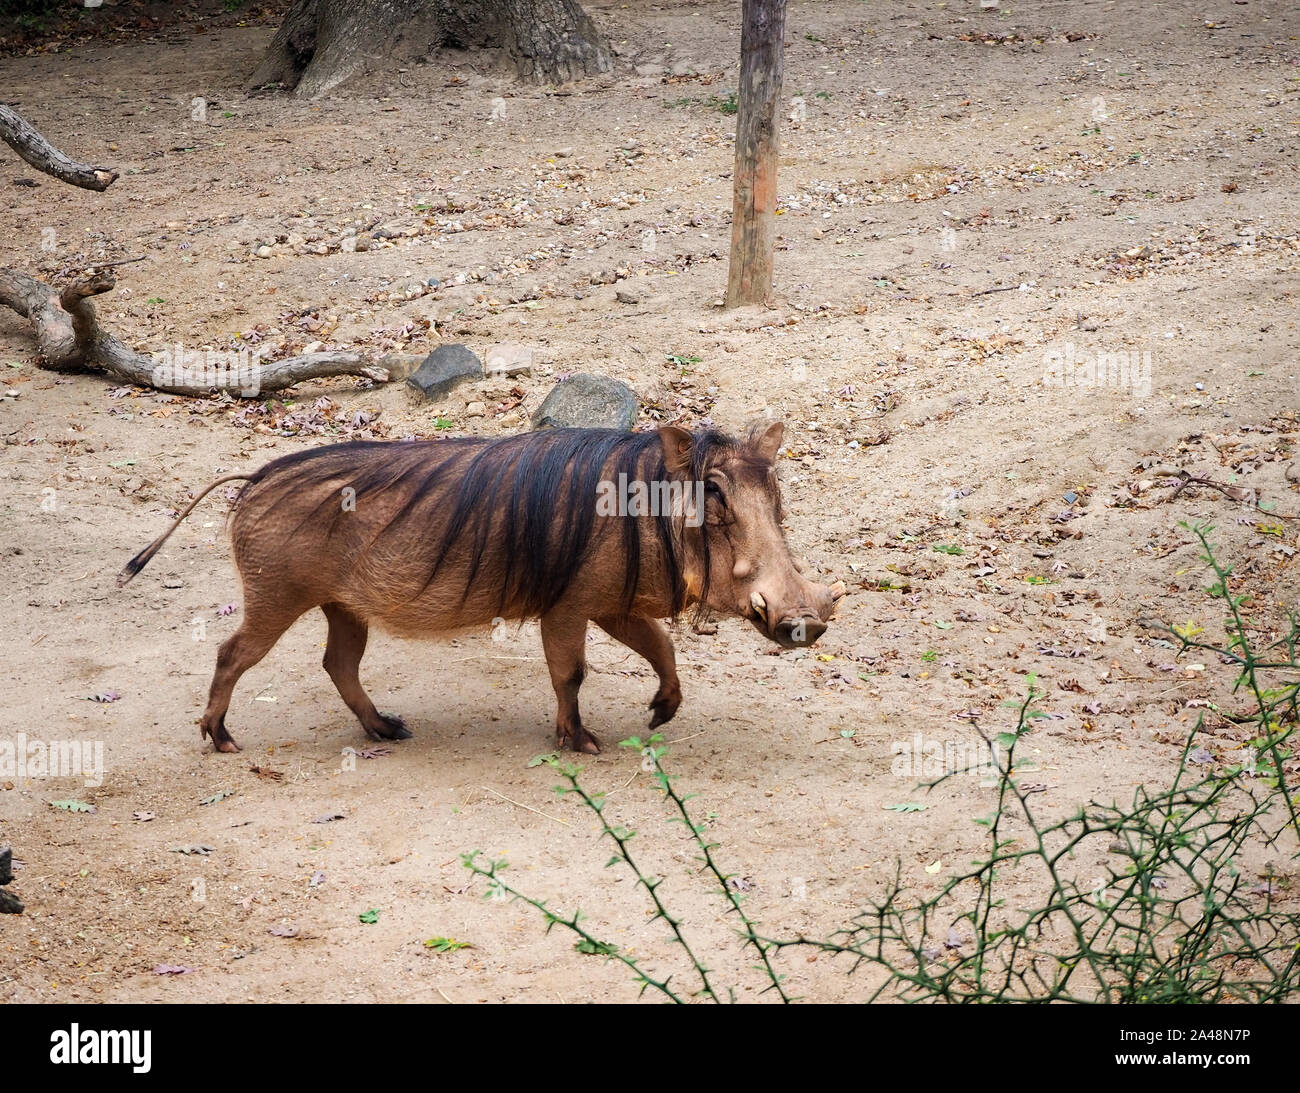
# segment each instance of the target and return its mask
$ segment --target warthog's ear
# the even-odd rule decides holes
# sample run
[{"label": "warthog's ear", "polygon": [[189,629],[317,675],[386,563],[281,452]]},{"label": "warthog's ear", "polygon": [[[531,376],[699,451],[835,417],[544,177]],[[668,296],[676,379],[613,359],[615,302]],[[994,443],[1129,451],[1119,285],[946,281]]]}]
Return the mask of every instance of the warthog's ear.
[{"label": "warthog's ear", "polygon": [[760,457],[769,462],[774,463],[779,452],[784,432],[784,424],[779,421],[772,423],[765,428],[760,424],[755,426],[749,435],[748,443]]},{"label": "warthog's ear", "polygon": [[691,465],[691,452],[694,438],[690,432],[675,426],[665,426],[657,429],[663,446],[666,468],[670,474],[681,474],[689,472]]}]

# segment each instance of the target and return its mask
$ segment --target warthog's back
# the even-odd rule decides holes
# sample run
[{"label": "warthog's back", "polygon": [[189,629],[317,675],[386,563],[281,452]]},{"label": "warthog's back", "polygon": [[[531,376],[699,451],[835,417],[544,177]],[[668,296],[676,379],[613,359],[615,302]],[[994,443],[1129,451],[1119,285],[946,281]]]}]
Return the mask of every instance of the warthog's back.
[{"label": "warthog's back", "polygon": [[[599,481],[613,473],[648,474],[660,448],[656,434],[628,434],[603,430],[550,430],[491,441],[471,439],[411,442],[363,442],[335,445],[288,456],[266,465],[241,493],[232,525],[234,553],[248,596],[342,604],[362,618],[400,633],[415,634],[481,624],[499,615],[508,618],[542,615],[568,594],[604,604],[604,614],[630,607],[648,552],[656,563],[643,572],[662,575],[672,548],[665,531],[635,527],[639,520],[602,520],[594,514]],[[669,614],[673,609],[671,574],[644,590]]]}]

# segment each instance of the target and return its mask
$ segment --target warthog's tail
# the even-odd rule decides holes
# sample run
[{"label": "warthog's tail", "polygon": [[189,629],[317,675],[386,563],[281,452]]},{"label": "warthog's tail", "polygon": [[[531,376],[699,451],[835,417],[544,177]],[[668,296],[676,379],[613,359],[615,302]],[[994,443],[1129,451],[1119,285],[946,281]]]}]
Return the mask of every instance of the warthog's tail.
[{"label": "warthog's tail", "polygon": [[145,567],[179,525],[205,497],[211,491],[218,486],[231,481],[248,481],[258,476],[259,472],[253,472],[223,476],[214,481],[201,491],[197,497],[185,508],[165,532],[132,558],[118,575],[116,583],[119,588],[124,586],[141,570]]}]

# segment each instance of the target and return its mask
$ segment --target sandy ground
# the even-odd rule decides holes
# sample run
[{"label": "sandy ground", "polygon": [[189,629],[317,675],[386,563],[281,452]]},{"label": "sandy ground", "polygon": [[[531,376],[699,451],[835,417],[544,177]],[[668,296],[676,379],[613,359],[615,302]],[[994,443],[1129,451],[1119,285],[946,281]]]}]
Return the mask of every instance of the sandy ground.
[{"label": "sandy ground", "polygon": [[[1222,628],[1185,521],[1207,520],[1266,641],[1297,602],[1297,523],[1152,472],[1174,466],[1248,489],[1278,514],[1297,514],[1297,17],[1290,3],[1047,3],[982,14],[974,4],[791,3],[776,308],[727,313],[718,306],[726,274],[738,4],[588,4],[620,53],[614,76],[559,90],[519,87],[482,57],[451,54],[370,78],[320,102],[240,92],[273,23],[188,22],[0,61],[3,94],[64,148],[123,171],[103,196],[64,188],[9,161],[3,176],[5,262],[51,278],[98,258],[137,258],[99,307],[106,325],[139,348],[324,345],[420,355],[441,342],[530,348],[533,376],[416,406],[402,390],[345,378],[300,386],[289,403],[186,400],[38,370],[25,323],[0,314],[0,618],[5,619],[3,737],[103,743],[104,781],[0,777],[0,841],[15,845],[26,915],[0,919],[0,1000],[633,1001],[627,971],[578,954],[529,907],[483,899],[457,858],[473,848],[509,860],[516,885],[567,910],[580,906],[594,930],[666,972],[681,960],[586,812],[528,760],[551,749],[552,697],[535,628],[432,644],[373,637],[362,674],[381,709],[402,712],[416,737],[372,758],[348,758],[367,742],[320,667],[324,618],[307,615],[240,684],[228,721],[244,753],[212,755],[196,729],[217,645],[240,620],[219,495],[209,498],[136,582],[117,592],[115,573],[210,478],[310,445],[353,436],[499,434],[519,429],[560,373],[595,370],[627,379],[644,399],[643,424],[783,418],[790,446],[782,468],[791,545],[819,578],[850,583],[838,620],[813,651],[775,652],[747,624],[723,619],[713,635],[675,627],[685,695],[668,757],[767,933],[829,935],[894,873],[925,894],[978,854],[992,792],[967,775],[926,794],[898,762],[910,744],[973,748],[968,710],[999,731],[1035,672],[1050,716],[1026,743],[1044,819],[1169,780],[1186,732],[1211,698],[1230,708],[1230,670],[1215,659],[1191,668],[1139,618]],[[613,748],[586,764],[585,782],[608,798],[723,982],[754,1000],[760,984],[636,755]],[[654,677],[636,656],[593,633],[583,715],[607,742],[642,731]],[[863,997],[876,974],[797,954],[781,958],[793,994],[826,1001]],[[1100,385],[1052,363],[1132,352],[1133,369]],[[1232,762],[1247,733],[1211,712],[1204,742],[1216,762]],[[440,935],[474,946],[438,955],[422,943]],[[350,231],[380,235],[368,251],[344,249]],[[94,805],[93,814],[50,807],[70,798]],[[1082,884],[1103,865],[1077,860]]]}]

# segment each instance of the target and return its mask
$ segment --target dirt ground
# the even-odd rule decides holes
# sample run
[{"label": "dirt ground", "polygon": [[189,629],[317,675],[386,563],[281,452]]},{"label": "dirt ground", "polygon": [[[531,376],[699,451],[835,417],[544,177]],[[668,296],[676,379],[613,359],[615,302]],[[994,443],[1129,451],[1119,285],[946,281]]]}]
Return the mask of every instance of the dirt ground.
[{"label": "dirt ground", "polygon": [[[422,355],[439,343],[530,348],[532,376],[463,389],[438,405],[351,378],[303,385],[283,401],[188,400],[39,370],[25,322],[0,313],[0,611],[6,635],[2,737],[103,742],[105,779],[0,777],[0,843],[14,844],[25,915],[0,917],[0,999],[8,1001],[634,1001],[638,990],[624,968],[582,955],[526,905],[486,900],[458,861],[470,849],[509,860],[514,884],[566,911],[580,906],[593,931],[667,972],[682,959],[579,803],[554,795],[555,773],[528,761],[552,748],[553,699],[535,627],[430,644],[373,636],[362,676],[380,708],[401,712],[416,737],[374,756],[322,669],[323,616],[307,615],[239,685],[228,721],[243,753],[213,755],[196,729],[217,647],[240,620],[220,492],[204,503],[147,571],[119,592],[115,574],[212,477],[342,438],[501,434],[520,429],[560,374],[591,370],[627,379],[643,399],[643,424],[711,422],[734,431],[764,414],[788,423],[782,473],[791,545],[820,580],[845,579],[851,591],[815,648],[782,653],[739,620],[674,628],[685,693],[666,757],[768,934],[827,936],[894,875],[926,895],[979,854],[993,791],[968,774],[927,793],[899,763],[913,744],[974,748],[968,710],[999,732],[1035,672],[1048,714],[1023,749],[1044,820],[1167,781],[1198,714],[1211,762],[1239,761],[1246,732],[1205,705],[1236,706],[1227,665],[1188,663],[1143,618],[1223,630],[1185,521],[1206,520],[1265,641],[1297,602],[1297,262],[1300,21],[1291,2],[1008,4],[791,2],[775,308],[723,312],[740,6],[731,1],[586,5],[619,52],[615,74],[562,90],[520,87],[483,55],[450,54],[378,73],[318,102],[240,92],[275,19],[194,16],[0,59],[2,94],[66,150],[123,172],[106,194],[76,191],[5,160],[4,263],[53,279],[96,259],[134,259],[99,306],[105,325],[140,349],[325,346]],[[664,882],[661,894],[742,1001],[762,986],[636,754],[610,746],[583,776]],[[636,656],[594,631],[583,717],[608,743],[643,731],[654,675]],[[863,998],[878,974],[796,952],[780,959],[792,993],[823,1002]],[[1097,384],[1052,366],[1098,354],[1133,353],[1133,369]],[[1164,475],[1174,467],[1253,491],[1264,508]],[[473,945],[441,954],[423,944],[437,936]],[[1035,879],[1010,877],[1010,897],[1031,893]],[[1105,866],[1080,857],[1081,884]],[[51,807],[74,798],[93,814]]]}]

